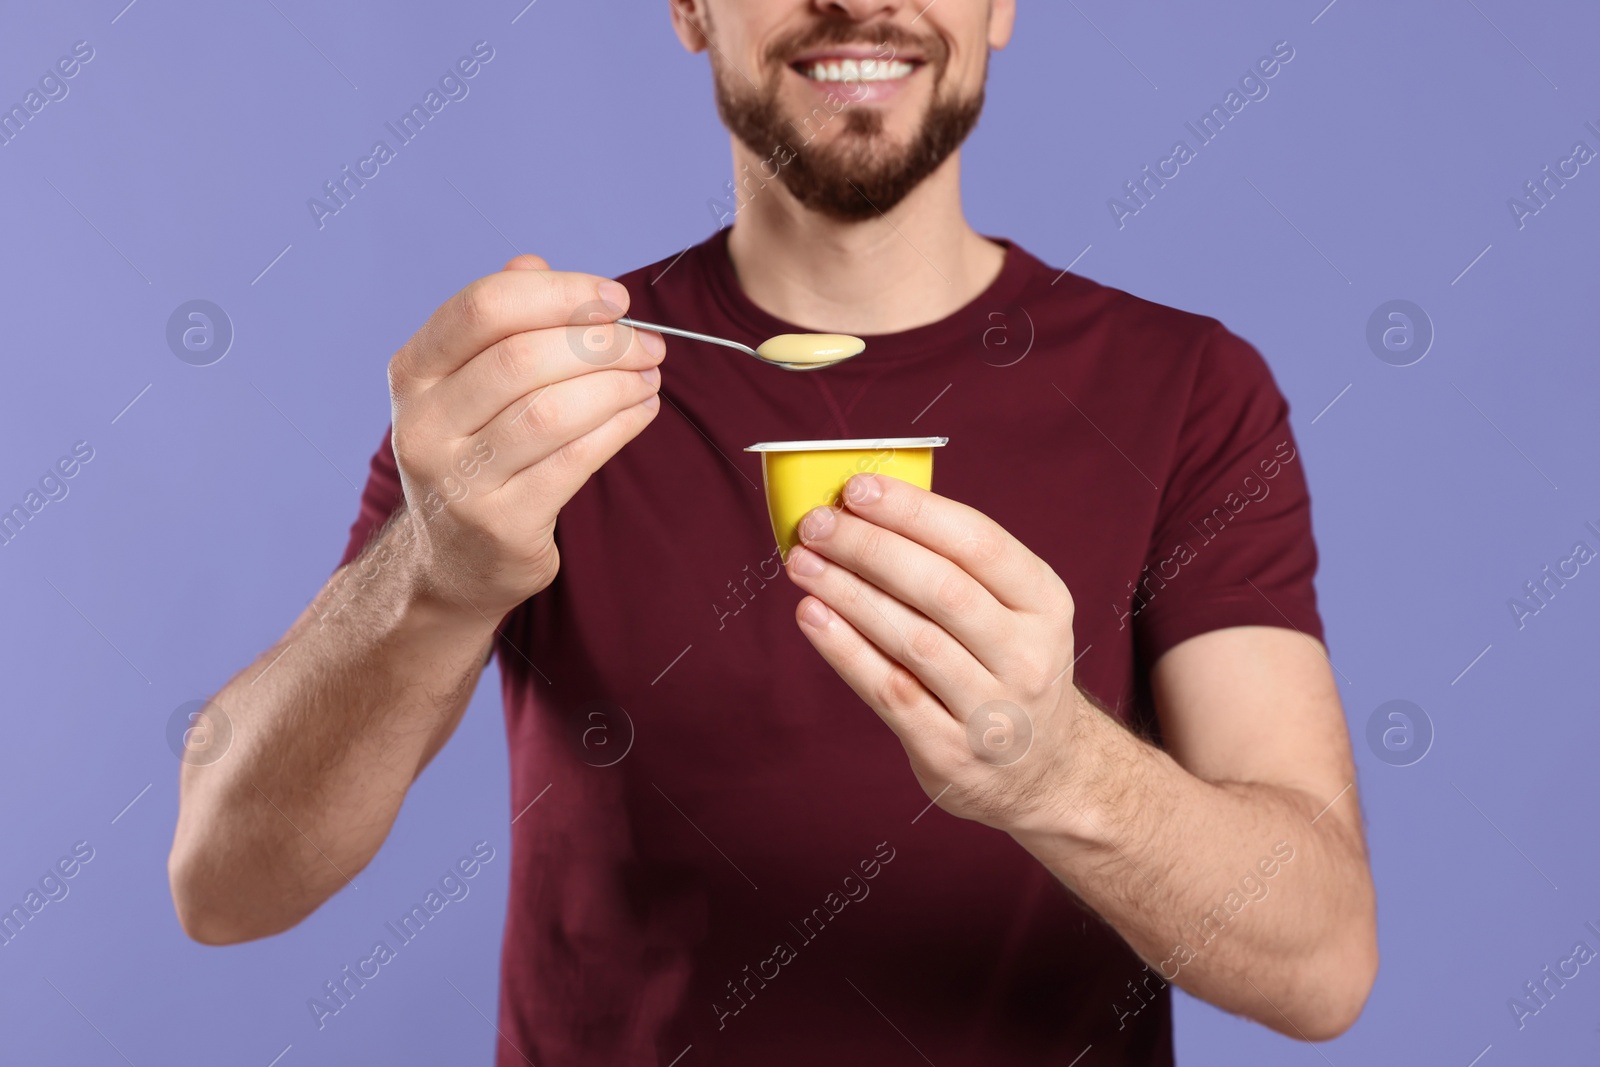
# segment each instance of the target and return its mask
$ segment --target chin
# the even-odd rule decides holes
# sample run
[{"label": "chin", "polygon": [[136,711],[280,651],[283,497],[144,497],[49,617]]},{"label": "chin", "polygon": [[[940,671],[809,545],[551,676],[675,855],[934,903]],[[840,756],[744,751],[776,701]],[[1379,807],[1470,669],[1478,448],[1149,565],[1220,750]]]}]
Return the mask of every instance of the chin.
[{"label": "chin", "polygon": [[826,129],[808,143],[804,148],[848,157],[868,159],[879,159],[902,156],[907,150],[911,139],[909,134],[901,134],[891,127],[870,133],[840,129]]},{"label": "chin", "polygon": [[786,127],[792,134],[792,143],[798,148],[809,146],[833,150],[902,151],[908,147],[927,119],[930,103],[909,93],[889,101],[865,102],[853,100],[835,87],[833,92],[821,94],[808,90],[786,97]]}]

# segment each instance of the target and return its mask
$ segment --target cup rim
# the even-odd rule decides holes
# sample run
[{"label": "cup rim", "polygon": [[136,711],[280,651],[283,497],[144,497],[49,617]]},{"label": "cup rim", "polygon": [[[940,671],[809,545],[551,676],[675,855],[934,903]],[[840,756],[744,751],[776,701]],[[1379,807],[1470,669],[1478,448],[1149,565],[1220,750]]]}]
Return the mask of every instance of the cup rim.
[{"label": "cup rim", "polygon": [[918,438],[888,438],[763,442],[746,447],[743,451],[767,453],[778,452],[798,452],[892,448],[929,448],[942,447],[948,443],[949,437],[922,437]]}]

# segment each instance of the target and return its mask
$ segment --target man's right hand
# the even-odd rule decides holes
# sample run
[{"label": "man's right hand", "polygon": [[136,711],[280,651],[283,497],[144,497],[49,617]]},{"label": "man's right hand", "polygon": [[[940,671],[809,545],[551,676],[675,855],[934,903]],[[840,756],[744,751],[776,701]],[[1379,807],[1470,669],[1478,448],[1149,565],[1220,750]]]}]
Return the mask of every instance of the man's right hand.
[{"label": "man's right hand", "polygon": [[[302,920],[365,867],[387,836],[411,784],[458,725],[482,671],[498,620],[554,580],[559,563],[553,537],[557,514],[588,477],[654,418],[664,344],[660,336],[613,325],[629,304],[622,285],[592,275],[552,272],[535,256],[519,256],[503,271],[478,280],[445,303],[390,362],[394,449],[406,500],[394,524],[332,578],[279,642],[230,680],[210,703],[232,723],[231,745],[220,760],[185,757],[169,873],[177,915],[191,937],[211,945],[277,934]],[[359,568],[363,579],[349,588],[349,568]],[[339,611],[318,610],[337,598]]]},{"label": "man's right hand", "polygon": [[413,523],[418,594],[448,607],[495,620],[554,581],[560,563],[553,536],[558,512],[595,471],[648,424],[659,410],[660,363],[666,351],[661,335],[613,324],[629,307],[628,292],[619,283],[592,275],[551,271],[540,257],[522,254],[502,271],[479,279],[448,300],[389,362],[393,413],[393,447],[407,503],[404,520]]}]

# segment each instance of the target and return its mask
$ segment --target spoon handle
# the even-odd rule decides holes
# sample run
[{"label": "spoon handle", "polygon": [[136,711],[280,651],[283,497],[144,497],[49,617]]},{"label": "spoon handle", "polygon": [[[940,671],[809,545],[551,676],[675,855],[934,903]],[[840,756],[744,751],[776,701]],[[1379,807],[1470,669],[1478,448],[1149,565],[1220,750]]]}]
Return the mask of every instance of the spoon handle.
[{"label": "spoon handle", "polygon": [[649,323],[626,317],[620,317],[615,322],[632,327],[730,347],[752,356],[761,357],[754,349],[739,343],[726,339],[679,328]]}]

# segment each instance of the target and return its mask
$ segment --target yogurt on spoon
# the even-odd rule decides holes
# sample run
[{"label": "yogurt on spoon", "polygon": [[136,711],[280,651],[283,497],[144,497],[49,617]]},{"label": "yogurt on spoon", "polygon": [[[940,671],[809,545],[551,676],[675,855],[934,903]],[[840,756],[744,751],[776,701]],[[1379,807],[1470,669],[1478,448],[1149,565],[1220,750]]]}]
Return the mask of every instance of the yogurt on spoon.
[{"label": "yogurt on spoon", "polygon": [[838,334],[783,334],[769,339],[757,347],[756,352],[763,359],[774,363],[805,364],[837,362],[860,354],[866,347],[864,340],[854,336]]}]

